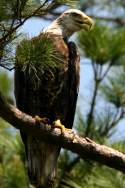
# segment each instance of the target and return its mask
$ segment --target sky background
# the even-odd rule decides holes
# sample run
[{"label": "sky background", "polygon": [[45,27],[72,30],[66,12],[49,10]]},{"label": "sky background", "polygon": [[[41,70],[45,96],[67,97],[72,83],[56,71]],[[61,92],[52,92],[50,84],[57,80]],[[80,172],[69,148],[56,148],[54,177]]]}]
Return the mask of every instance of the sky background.
[{"label": "sky background", "polygon": [[[84,60],[84,64],[82,63],[83,61],[83,59],[81,59],[80,70],[80,85],[79,96],[77,104],[77,106],[79,106],[81,110],[83,115],[86,115],[86,113],[88,109],[88,102],[90,102],[91,96],[92,87],[93,83],[93,79],[92,70],[90,64],[85,63],[86,60],[86,62],[89,60],[85,59]],[[50,24],[50,21],[44,21],[43,19],[33,18],[29,20],[17,31],[20,33],[24,33],[30,38],[31,38],[37,35],[46,27]],[[113,136],[111,140],[113,139],[113,140],[117,138],[118,139],[125,138],[124,131],[125,133],[125,121],[121,121],[117,127],[117,131],[116,132]],[[99,108],[103,108],[105,105],[103,101],[99,107]],[[74,35],[70,40],[75,40],[75,39]]]}]

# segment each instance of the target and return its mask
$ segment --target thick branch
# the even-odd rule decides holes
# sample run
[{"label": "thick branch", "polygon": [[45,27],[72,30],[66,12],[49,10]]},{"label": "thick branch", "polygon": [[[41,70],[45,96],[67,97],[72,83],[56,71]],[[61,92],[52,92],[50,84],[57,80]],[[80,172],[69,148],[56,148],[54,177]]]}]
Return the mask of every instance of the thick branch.
[{"label": "thick branch", "polygon": [[18,129],[21,129],[21,131],[25,131],[27,134],[31,134],[42,139],[43,141],[51,143],[72,151],[73,152],[78,154],[81,158],[96,161],[118,170],[119,170],[125,173],[125,155],[113,149],[103,145],[100,145],[87,138],[83,138],[79,136],[78,136],[71,131],[67,131],[62,135],[59,129],[55,128],[56,129],[52,129],[51,125],[46,125],[42,124],[38,125],[34,118],[24,113],[19,110],[14,106],[7,103],[6,101],[0,93],[0,116],[11,124]]}]

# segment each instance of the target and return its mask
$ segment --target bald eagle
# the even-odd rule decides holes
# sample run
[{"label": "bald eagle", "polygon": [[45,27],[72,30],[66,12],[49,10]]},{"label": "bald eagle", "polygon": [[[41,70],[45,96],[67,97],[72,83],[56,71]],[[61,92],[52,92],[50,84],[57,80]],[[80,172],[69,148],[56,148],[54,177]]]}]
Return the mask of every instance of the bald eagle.
[{"label": "bald eagle", "polygon": [[[70,37],[75,32],[82,30],[88,31],[92,25],[92,19],[79,10],[75,9],[69,9],[62,14],[48,27],[38,36],[29,41],[35,46],[35,41],[41,41],[42,46],[42,39],[43,33],[46,33],[60,56],[56,62],[55,70],[50,66],[48,71],[43,60],[42,69],[38,71],[43,71],[42,75],[39,79],[39,83],[36,88],[33,83],[32,77],[28,68],[25,68],[25,72],[21,68],[21,61],[27,61],[27,59],[23,59],[23,60],[19,57],[21,53],[20,49],[25,48],[20,44],[17,48],[16,60],[15,77],[15,95],[17,107],[24,112],[33,116],[37,115],[40,116],[49,118],[51,123],[58,119],[64,124],[66,128],[72,128],[74,119],[75,112],[78,93],[79,87],[79,62],[80,60],[78,51],[76,47],[75,43],[68,41]],[[59,156],[60,148],[56,146],[49,144],[45,143],[36,137],[34,137],[21,131],[21,136],[25,147],[27,162],[29,179],[31,183],[37,187],[35,188],[47,188],[52,187],[54,180],[56,172],[56,167],[58,156]],[[40,48],[36,47],[35,52],[30,53],[30,56],[36,54],[36,51],[40,51]],[[28,45],[27,48],[23,49],[25,53],[26,52],[30,51],[30,47]],[[33,61],[31,57],[29,61]]]}]

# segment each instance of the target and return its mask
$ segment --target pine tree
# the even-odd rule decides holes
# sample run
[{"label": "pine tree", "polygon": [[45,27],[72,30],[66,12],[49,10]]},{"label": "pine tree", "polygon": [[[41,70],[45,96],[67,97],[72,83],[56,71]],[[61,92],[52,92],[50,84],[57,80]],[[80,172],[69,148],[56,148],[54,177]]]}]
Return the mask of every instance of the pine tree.
[{"label": "pine tree", "polygon": [[[124,92],[125,90],[124,86],[125,68],[124,64],[125,58],[125,29],[120,26],[124,25],[122,16],[118,19],[113,18],[107,19],[103,17],[96,15],[91,15],[100,20],[89,33],[81,32],[77,38],[77,43],[79,44],[82,56],[89,58],[89,66],[91,66],[93,78],[90,99],[88,107],[88,110],[83,117],[82,109],[78,110],[75,126],[75,128],[79,134],[93,139],[102,144],[106,144],[119,150],[124,152],[124,138],[120,137],[120,141],[114,139],[111,143],[111,139],[120,121],[124,119],[125,111],[125,96]],[[5,0],[1,0],[0,5],[1,10],[0,15],[0,45],[0,66],[11,70],[14,66],[14,59],[13,50],[16,44],[20,42],[17,33],[17,29],[27,20],[32,17],[38,17],[51,18],[45,14],[50,10],[50,14],[53,18],[57,16],[56,8],[61,6],[60,3],[73,3],[70,1],[48,1],[42,6],[45,1],[25,0],[15,0],[9,1]],[[58,172],[58,178],[56,183],[56,187],[63,188],[69,187],[76,188],[91,188],[125,187],[125,178],[123,174],[107,167],[102,166],[87,160],[85,162],[79,158],[80,157],[63,150],[60,157]],[[0,119],[0,187],[5,188],[9,188],[13,187],[18,188],[28,188],[28,180],[23,163],[25,156],[22,144],[19,137],[18,133],[12,130],[9,125]],[[0,89],[7,97],[10,102],[12,102],[10,83],[6,74],[0,71]],[[95,6],[101,9],[100,7],[105,7],[105,2],[101,2],[94,0],[96,1],[80,1],[79,7],[83,10],[91,13]],[[115,2],[110,0],[108,12],[111,11],[118,6],[125,9],[124,1]],[[24,39],[25,45],[29,45],[27,39]],[[49,2],[49,10],[45,8]],[[47,50],[52,49],[49,44]],[[19,57],[22,53],[23,58],[25,58],[22,50]],[[107,20],[111,24],[107,25]]]}]

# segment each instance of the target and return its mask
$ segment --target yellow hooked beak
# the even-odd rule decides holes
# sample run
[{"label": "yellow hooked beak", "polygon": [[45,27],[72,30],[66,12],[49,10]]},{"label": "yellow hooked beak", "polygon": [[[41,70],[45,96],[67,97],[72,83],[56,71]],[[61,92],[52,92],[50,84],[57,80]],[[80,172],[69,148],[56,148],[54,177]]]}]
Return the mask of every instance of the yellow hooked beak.
[{"label": "yellow hooked beak", "polygon": [[88,17],[84,18],[83,23],[83,29],[87,30],[88,31],[91,29],[94,24],[93,20],[89,17],[87,16]]},{"label": "yellow hooked beak", "polygon": [[86,31],[89,31],[92,27],[94,24],[93,20],[88,16],[83,15],[83,17],[82,15],[80,19],[76,19],[77,23],[78,25],[79,23],[80,28]]}]

